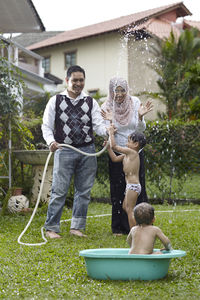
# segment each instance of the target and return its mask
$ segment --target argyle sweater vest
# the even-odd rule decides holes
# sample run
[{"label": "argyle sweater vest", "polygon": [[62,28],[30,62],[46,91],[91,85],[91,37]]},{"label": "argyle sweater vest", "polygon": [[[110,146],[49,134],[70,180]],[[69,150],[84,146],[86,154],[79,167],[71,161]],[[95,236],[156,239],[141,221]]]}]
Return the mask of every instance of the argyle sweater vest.
[{"label": "argyle sweater vest", "polygon": [[87,145],[93,143],[94,139],[92,125],[92,118],[91,113],[93,105],[93,100],[91,97],[87,96],[79,100],[77,104],[73,104],[73,103],[67,96],[63,95],[56,95],[56,105],[55,126],[55,130],[54,134],[55,140],[59,143],[71,144],[73,146],[78,147]]}]

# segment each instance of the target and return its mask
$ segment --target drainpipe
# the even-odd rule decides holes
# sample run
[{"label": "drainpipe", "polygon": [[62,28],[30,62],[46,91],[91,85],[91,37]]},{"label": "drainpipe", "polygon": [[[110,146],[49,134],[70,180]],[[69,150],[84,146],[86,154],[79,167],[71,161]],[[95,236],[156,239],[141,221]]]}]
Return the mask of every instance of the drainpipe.
[{"label": "drainpipe", "polygon": [[[9,188],[11,188],[12,184],[12,173],[11,162],[12,164],[11,157],[12,147],[11,134],[12,136],[11,129],[11,120],[9,120],[8,128],[9,132],[9,138],[8,147],[9,163]],[[12,49],[10,43],[8,46],[8,60],[9,66],[10,68],[11,57],[11,53]],[[9,72],[9,76],[10,78],[10,74]]]}]

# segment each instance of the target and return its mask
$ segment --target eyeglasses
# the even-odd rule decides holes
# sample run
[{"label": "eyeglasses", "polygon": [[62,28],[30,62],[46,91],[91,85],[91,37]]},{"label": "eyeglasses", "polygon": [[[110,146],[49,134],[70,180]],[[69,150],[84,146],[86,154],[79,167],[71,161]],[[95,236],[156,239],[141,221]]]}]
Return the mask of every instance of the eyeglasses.
[{"label": "eyeglasses", "polygon": [[116,88],[114,92],[116,94],[126,94],[126,93],[125,89],[121,88]]}]

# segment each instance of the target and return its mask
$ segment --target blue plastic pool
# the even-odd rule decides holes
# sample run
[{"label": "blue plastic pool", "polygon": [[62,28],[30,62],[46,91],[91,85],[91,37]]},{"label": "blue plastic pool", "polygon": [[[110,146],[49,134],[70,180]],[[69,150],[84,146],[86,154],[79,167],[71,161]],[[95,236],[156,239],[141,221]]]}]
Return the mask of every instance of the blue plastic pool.
[{"label": "blue plastic pool", "polygon": [[[79,255],[84,257],[88,276],[94,279],[98,279],[125,280],[154,280],[162,278],[166,276],[168,272],[170,261],[173,258],[181,257],[186,255],[186,251],[179,250],[163,251],[163,254],[152,254],[148,255],[128,254],[129,249],[123,248],[104,248],[100,249],[89,249],[80,251]],[[154,249],[154,251],[158,251],[160,249]]]}]

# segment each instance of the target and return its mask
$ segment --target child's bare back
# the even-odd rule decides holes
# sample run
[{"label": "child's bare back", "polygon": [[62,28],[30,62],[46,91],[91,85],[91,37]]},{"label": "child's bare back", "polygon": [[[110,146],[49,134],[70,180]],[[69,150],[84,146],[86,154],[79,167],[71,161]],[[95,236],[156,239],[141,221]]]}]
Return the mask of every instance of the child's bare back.
[{"label": "child's bare back", "polygon": [[131,229],[127,238],[127,241],[130,246],[130,249],[129,254],[152,254],[153,252],[155,241],[157,237],[163,244],[166,250],[170,250],[171,246],[170,241],[167,236],[165,236],[161,229],[159,227],[153,226],[155,219],[154,213],[154,209],[150,204],[146,203],[142,203],[137,205],[134,209],[134,214],[135,220],[137,225],[131,228]]},{"label": "child's bare back", "polygon": [[170,242],[168,238],[164,235],[160,228],[157,227],[152,225],[137,225],[132,228],[127,238],[127,242],[129,243],[130,247],[129,254],[152,254],[153,252],[154,245],[156,238],[159,238],[164,245],[167,250],[167,247]]}]

